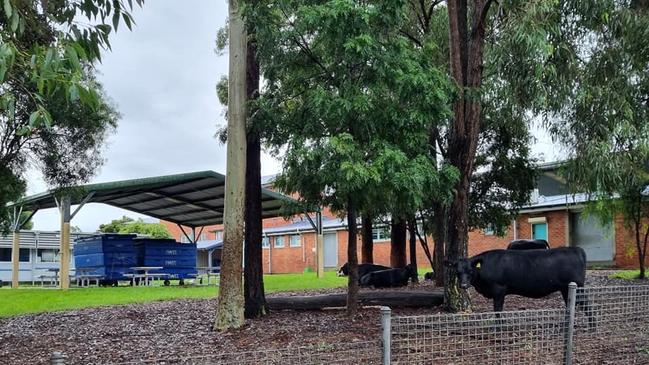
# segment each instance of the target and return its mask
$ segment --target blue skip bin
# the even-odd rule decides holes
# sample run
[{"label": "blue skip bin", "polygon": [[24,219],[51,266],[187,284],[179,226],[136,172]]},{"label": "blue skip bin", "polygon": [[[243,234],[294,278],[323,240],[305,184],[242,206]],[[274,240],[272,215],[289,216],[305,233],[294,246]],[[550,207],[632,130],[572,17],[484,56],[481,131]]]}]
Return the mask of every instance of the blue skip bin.
[{"label": "blue skip bin", "polygon": [[172,239],[151,239],[139,238],[134,240],[134,245],[137,256],[137,262],[138,266],[164,267],[154,272],[168,274],[170,278],[182,279],[193,278],[197,275],[196,264],[196,244],[179,243]]},{"label": "blue skip bin", "polygon": [[75,268],[84,270],[86,274],[103,276],[103,282],[115,282],[118,280],[129,280],[123,275],[130,272],[129,268],[135,265],[137,261],[136,252],[133,245],[133,239],[137,236],[132,234],[102,234],[83,238],[76,240],[74,246],[74,252]]}]

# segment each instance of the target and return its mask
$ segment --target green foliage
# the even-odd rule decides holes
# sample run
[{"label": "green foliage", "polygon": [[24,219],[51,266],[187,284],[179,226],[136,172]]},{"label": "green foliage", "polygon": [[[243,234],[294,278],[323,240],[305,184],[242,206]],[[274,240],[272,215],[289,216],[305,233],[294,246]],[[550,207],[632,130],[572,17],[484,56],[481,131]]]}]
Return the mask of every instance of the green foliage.
[{"label": "green foliage", "polygon": [[[529,202],[530,193],[534,187],[536,176],[534,169],[535,160],[530,157],[530,146],[532,139],[529,128],[533,115],[529,113],[533,104],[520,102],[519,97],[514,91],[521,81],[511,75],[511,71],[503,65],[501,53],[508,54],[508,44],[503,42],[501,32],[493,30],[489,32],[484,56],[485,60],[482,87],[478,95],[482,100],[482,117],[478,139],[477,155],[475,159],[469,199],[469,226],[473,229],[493,228],[497,234],[504,234],[512,218],[518,214],[518,209]],[[427,54],[435,65],[449,75],[449,22],[447,8],[435,0],[428,0],[418,3],[409,3],[408,8],[409,19],[402,31],[416,48]],[[449,119],[432,129],[430,142],[433,160],[446,159],[448,128],[453,119]],[[445,206],[451,197],[437,200],[434,196],[429,199],[423,212],[426,221],[425,227],[427,232],[432,232],[435,211],[447,216],[444,211],[435,209],[437,205]],[[495,28],[502,24],[498,20],[502,14],[491,10],[487,27]],[[504,4],[500,9],[514,9],[521,5],[515,2]]]},{"label": "green foliage", "polygon": [[141,219],[135,220],[124,215],[122,218],[114,220],[107,224],[101,224],[98,231],[104,233],[120,233],[122,234],[135,233],[149,236],[153,238],[172,238],[172,236],[164,225],[160,223],[146,223]]},{"label": "green foliage", "polygon": [[[100,148],[109,132],[116,126],[118,115],[108,101],[94,75],[93,63],[100,60],[100,50],[110,48],[108,36],[122,22],[130,29],[134,23],[129,12],[132,8],[132,1],[80,0],[71,1],[53,0],[40,2],[15,0],[3,0],[0,14],[0,137],[0,219],[4,221],[8,215],[4,208],[6,203],[18,200],[25,192],[24,172],[28,163],[40,169],[48,185],[57,188],[87,181],[101,163]],[[2,228],[7,229],[8,222],[2,222]],[[135,0],[140,6],[143,0]]]},{"label": "green foliage", "polygon": [[649,53],[649,3],[641,0],[623,1],[598,0],[588,2],[560,2],[550,1],[528,2],[503,14],[501,22],[503,29],[496,38],[497,43],[503,46],[492,60],[493,66],[503,71],[503,78],[509,80],[509,93],[515,96],[517,103],[526,107],[535,114],[540,115],[554,138],[564,146],[571,160],[565,167],[564,172],[573,193],[586,192],[592,200],[587,211],[596,214],[605,224],[620,214],[634,233],[637,253],[642,262],[646,252],[648,232],[641,223],[643,218],[649,217],[649,204],[645,188],[649,183]]},{"label": "green foliage", "polygon": [[[110,48],[108,35],[123,22],[130,29],[134,22],[128,10],[132,9],[132,1],[90,1],[86,0],[66,1],[46,1],[47,6],[44,10],[38,3],[15,0],[4,0],[0,20],[0,81],[4,87],[0,95],[0,108],[7,119],[11,122],[21,97],[29,99],[33,104],[29,111],[29,125],[19,132],[23,134],[42,127],[48,127],[57,122],[52,116],[52,108],[48,108],[47,101],[54,97],[62,98],[72,101],[80,100],[83,104],[95,107],[100,101],[100,97],[92,86],[85,83],[85,72],[83,64],[90,64],[101,59],[100,50]],[[136,0],[138,5],[142,5],[143,0]],[[83,22],[79,19],[85,18],[88,22]]]},{"label": "green foliage", "polygon": [[288,193],[298,192],[301,200],[310,205],[330,206],[335,212],[344,213],[350,197],[360,209],[382,212],[417,209],[429,192],[445,194],[449,189],[448,181],[455,180],[455,170],[448,168],[438,169],[428,155],[428,128],[447,119],[450,89],[445,76],[430,61],[434,46],[423,52],[415,49],[399,31],[407,20],[406,6],[401,2],[381,1],[371,5],[352,1],[313,2],[291,0],[259,3],[246,9],[247,22],[255,28],[263,74],[267,82],[259,102],[259,118],[264,139],[274,152],[284,154],[283,174],[275,181],[276,186]]}]

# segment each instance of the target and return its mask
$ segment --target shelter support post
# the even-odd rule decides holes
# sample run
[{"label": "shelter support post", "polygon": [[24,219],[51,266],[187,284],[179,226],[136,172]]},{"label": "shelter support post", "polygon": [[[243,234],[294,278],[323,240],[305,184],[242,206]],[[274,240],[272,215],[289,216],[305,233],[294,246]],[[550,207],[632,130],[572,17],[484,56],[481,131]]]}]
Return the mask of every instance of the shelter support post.
[{"label": "shelter support post", "polygon": [[18,288],[19,284],[19,260],[20,238],[20,234],[19,230],[13,230],[12,251],[12,288]]},{"label": "shelter support post", "polygon": [[316,238],[317,270],[317,278],[324,278],[324,242],[323,231],[322,216],[321,212],[316,212],[316,223],[317,229],[316,227],[317,233]]},{"label": "shelter support post", "polygon": [[322,215],[320,210],[316,214],[315,221],[310,217],[308,213],[305,213],[306,217],[311,225],[315,231],[316,235],[315,245],[316,251],[316,272],[318,278],[324,278],[324,243],[323,232]]},{"label": "shelter support post", "polygon": [[22,207],[14,207],[13,211],[13,215],[11,218],[12,244],[12,288],[19,288],[20,257],[20,230],[33,216],[37,210],[32,211],[25,219],[21,219],[22,211]]},{"label": "shelter support post", "polygon": [[60,262],[60,273],[59,278],[60,288],[65,290],[69,288],[70,280],[69,281],[70,258],[70,232],[71,210],[71,200],[69,196],[63,196],[59,202],[59,208],[61,216],[60,248],[61,259]]},{"label": "shelter support post", "polygon": [[20,216],[22,212],[22,207],[13,207],[13,214],[11,222],[11,229],[13,234],[12,245],[12,288],[18,288],[19,284],[19,274],[20,264],[19,260],[20,238]]}]

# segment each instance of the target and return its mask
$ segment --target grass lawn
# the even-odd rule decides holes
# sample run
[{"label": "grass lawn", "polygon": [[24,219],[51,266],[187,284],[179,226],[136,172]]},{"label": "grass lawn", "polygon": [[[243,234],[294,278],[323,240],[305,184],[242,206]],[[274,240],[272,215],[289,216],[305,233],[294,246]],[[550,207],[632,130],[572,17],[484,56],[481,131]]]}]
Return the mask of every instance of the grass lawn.
[{"label": "grass lawn", "polygon": [[610,276],[611,278],[628,279],[638,279],[638,278],[640,271],[639,269],[635,270],[620,270],[616,272]]},{"label": "grass lawn", "polygon": [[[0,318],[30,313],[36,313],[93,307],[108,305],[114,305],[176,299],[181,298],[208,298],[215,297],[218,292],[218,288],[214,286],[189,286],[181,287],[172,285],[168,287],[159,286],[145,287],[97,287],[79,289],[75,288],[65,291],[53,289],[29,288],[14,290],[6,288],[0,290]],[[318,280],[315,273],[264,275],[265,289],[267,293],[298,290],[330,288],[345,286],[348,278],[342,277],[337,277],[335,271],[325,272],[325,278]]]}]

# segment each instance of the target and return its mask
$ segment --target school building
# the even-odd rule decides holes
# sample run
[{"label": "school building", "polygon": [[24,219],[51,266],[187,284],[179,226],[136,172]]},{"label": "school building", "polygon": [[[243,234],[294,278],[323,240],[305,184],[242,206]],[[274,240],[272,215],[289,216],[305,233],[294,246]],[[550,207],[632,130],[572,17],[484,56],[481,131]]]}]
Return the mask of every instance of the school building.
[{"label": "school building", "polygon": [[[602,226],[596,218],[586,216],[583,212],[587,196],[583,194],[571,195],[565,185],[565,181],[558,173],[558,162],[539,165],[540,175],[530,203],[521,209],[518,218],[513,220],[504,237],[500,237],[488,230],[474,230],[469,233],[469,256],[488,250],[505,248],[512,239],[546,239],[551,247],[573,246],[581,247],[586,251],[588,262],[593,265],[624,268],[637,267],[637,256],[633,234],[624,226],[621,218],[617,218]],[[305,216],[295,216],[290,219],[274,218],[264,220],[263,263],[265,273],[295,273],[316,269],[315,232]],[[323,214],[324,244],[324,264],[327,269],[337,268],[347,262],[347,221],[326,211]],[[390,226],[374,223],[374,264],[390,265]],[[223,226],[217,225],[204,228],[198,240],[222,240]],[[208,257],[212,257],[212,266],[219,266],[220,250],[199,252],[199,261],[208,266]],[[190,241],[176,224],[162,221],[178,241],[185,242]],[[430,265],[418,241],[417,246],[417,262],[420,267],[430,267]],[[361,238],[358,234],[358,256],[360,261]],[[433,239],[428,237],[429,248],[433,250]],[[266,182],[266,188],[271,184]]]}]

